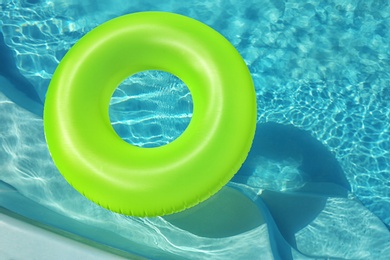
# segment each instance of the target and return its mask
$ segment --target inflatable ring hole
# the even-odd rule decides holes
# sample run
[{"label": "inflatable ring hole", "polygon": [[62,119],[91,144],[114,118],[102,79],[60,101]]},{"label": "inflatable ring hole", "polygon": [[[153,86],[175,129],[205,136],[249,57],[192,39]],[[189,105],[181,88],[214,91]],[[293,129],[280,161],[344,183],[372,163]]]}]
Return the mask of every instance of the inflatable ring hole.
[{"label": "inflatable ring hole", "polygon": [[193,107],[191,93],[185,84],[177,77],[167,72],[150,70],[138,73],[131,76],[124,80],[116,89],[110,101],[109,112],[110,121],[116,133],[125,141],[133,145],[146,148],[156,147],[168,144],[180,136],[187,127],[192,117]]}]

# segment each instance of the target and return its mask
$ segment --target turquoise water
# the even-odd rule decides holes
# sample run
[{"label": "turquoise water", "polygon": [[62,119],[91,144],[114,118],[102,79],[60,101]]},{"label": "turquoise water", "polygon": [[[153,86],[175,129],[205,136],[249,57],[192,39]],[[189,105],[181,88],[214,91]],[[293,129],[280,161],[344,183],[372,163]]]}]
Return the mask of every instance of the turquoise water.
[{"label": "turquoise water", "polygon": [[134,145],[142,147],[155,147],[164,145],[176,139],[187,127],[191,119],[193,106],[191,94],[185,84],[178,78],[171,74],[160,71],[148,71],[139,73],[130,77],[121,84],[114,93],[110,105],[109,113],[113,128],[124,140]]},{"label": "turquoise water", "polygon": [[[272,237],[280,233],[287,244],[292,246],[291,255],[294,259],[326,258],[357,259],[388,259],[390,255],[390,234],[385,225],[390,225],[390,9],[388,1],[281,1],[164,1],[114,1],[96,4],[92,1],[0,1],[0,30],[4,37],[5,47],[0,48],[0,170],[0,181],[11,185],[21,194],[51,210],[83,223],[115,232],[130,246],[120,248],[146,257],[204,259],[237,259],[276,258]],[[273,220],[226,236],[206,235],[163,218],[137,219],[114,214],[91,203],[76,192],[64,181],[52,163],[44,140],[42,119],[39,114],[51,76],[64,54],[80,37],[99,24],[119,15],[145,10],[160,10],[180,13],[202,21],[222,33],[239,51],[250,69],[256,88],[258,108],[258,129],[252,151],[243,167],[229,185],[245,194],[254,202],[263,201]],[[191,118],[192,108],[191,96],[183,84],[170,75],[154,72],[133,77],[120,86],[111,102],[110,115],[114,128],[127,141],[140,146],[155,146],[170,142],[183,131]],[[12,50],[13,59],[5,59],[8,49]],[[2,200],[0,204],[4,207],[13,203]]]}]

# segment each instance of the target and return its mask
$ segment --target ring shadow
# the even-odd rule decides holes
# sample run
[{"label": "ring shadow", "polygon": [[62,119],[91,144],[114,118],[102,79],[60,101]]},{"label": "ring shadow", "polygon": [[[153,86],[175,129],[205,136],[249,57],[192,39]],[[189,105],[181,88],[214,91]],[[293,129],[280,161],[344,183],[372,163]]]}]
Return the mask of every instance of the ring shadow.
[{"label": "ring shadow", "polygon": [[[247,159],[239,171],[228,185],[210,199],[186,211],[163,217],[167,221],[176,226],[199,236],[218,238],[236,235],[267,223],[271,247],[275,259],[292,259],[291,247],[298,251],[295,239],[295,234],[308,225],[321,213],[325,206],[328,197],[347,197],[350,190],[350,185],[334,155],[320,142],[311,136],[309,132],[299,129],[291,125],[286,125],[270,122],[268,123],[258,124],[252,147]],[[278,162],[292,159],[300,162],[299,170],[304,176],[304,185],[294,190],[286,192],[280,191],[264,190],[257,193],[252,189],[243,188],[243,184],[247,184],[255,170],[259,171],[258,162],[259,157]],[[256,187],[259,191],[263,187]]]}]

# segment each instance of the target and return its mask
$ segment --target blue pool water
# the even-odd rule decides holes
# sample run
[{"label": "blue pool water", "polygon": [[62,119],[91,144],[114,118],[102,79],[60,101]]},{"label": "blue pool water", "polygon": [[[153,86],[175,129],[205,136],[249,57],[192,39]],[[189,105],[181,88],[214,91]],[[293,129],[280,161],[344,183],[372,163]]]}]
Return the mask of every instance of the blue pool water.
[{"label": "blue pool water", "polygon": [[[25,205],[16,203],[20,199],[12,191],[70,220],[114,233],[115,239],[95,237],[96,241],[150,258],[167,259],[279,259],[386,259],[390,258],[390,108],[390,6],[388,1],[372,0],[316,1],[284,0],[168,1],[129,1],[119,0],[107,2],[64,0],[0,0],[0,83],[0,206],[89,238],[87,233],[75,229],[66,221],[50,221]],[[239,51],[250,69],[257,93],[258,115],[257,131],[252,150],[242,168],[222,192],[204,205],[206,213],[199,209],[175,217],[143,219],[122,216],[98,207],[77,193],[66,183],[53,164],[45,143],[41,113],[47,88],[56,66],[72,45],[87,32],[103,22],[120,15],[147,10],[169,11],[189,16],[206,23],[224,35]],[[130,78],[120,86],[111,100],[110,115],[114,129],[128,142],[147,147],[166,144],[179,135],[187,126],[192,114],[191,95],[183,84],[172,76],[152,71]],[[250,206],[240,210],[240,217],[228,208],[243,205],[243,200],[257,207],[261,213]],[[200,230],[199,218],[209,216],[209,226]],[[212,223],[227,223],[224,227],[210,231]],[[206,209],[218,206],[219,211],[213,215]]]}]

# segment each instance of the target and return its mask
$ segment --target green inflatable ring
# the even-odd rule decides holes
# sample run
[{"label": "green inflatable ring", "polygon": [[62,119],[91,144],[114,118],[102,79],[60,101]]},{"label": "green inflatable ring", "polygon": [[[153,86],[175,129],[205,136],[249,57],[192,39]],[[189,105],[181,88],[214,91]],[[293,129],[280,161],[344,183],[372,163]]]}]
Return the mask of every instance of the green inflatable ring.
[{"label": "green inflatable ring", "polygon": [[[254,135],[256,122],[256,99],[253,83],[248,69],[238,52],[224,37],[209,27],[195,20],[180,15],[162,12],[144,12],[118,17],[97,27],[80,39],[65,56],[54,73],[47,93],[44,111],[44,127],[47,143],[55,164],[67,181],[77,190],[91,200],[106,208],[119,213],[136,216],[153,216],[174,213],[195,205],[211,196],[224,186],[239,169],[249,152]],[[186,130],[174,141],[164,146],[153,148],[141,148],[127,143],[118,136],[111,126],[108,110],[113,92],[122,81],[131,75],[146,70],[159,70],[171,73],[181,79],[190,90],[193,100],[193,116]]]}]

